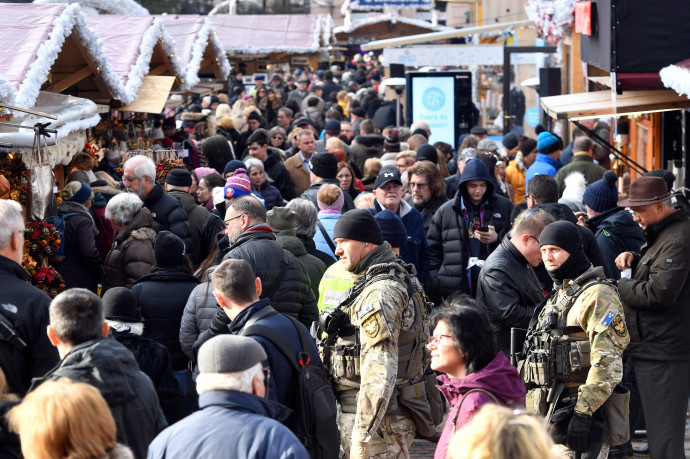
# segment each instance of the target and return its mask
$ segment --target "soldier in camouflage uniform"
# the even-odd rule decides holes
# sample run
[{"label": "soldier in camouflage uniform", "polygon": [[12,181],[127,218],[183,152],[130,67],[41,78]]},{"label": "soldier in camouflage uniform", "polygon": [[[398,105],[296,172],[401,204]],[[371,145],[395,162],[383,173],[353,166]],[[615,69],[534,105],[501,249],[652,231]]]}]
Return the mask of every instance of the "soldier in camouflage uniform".
[{"label": "soldier in camouflage uniform", "polygon": [[[408,458],[416,427],[428,435],[433,434],[434,426],[428,409],[414,412],[405,407],[407,401],[425,403],[427,399],[424,377],[427,355],[424,347],[428,339],[428,325],[425,315],[413,297],[423,291],[414,274],[414,268],[397,259],[389,243],[383,241],[380,229],[370,212],[358,209],[348,212],[341,217],[334,228],[334,239],[337,244],[336,252],[345,268],[358,277],[339,308],[346,317],[335,333],[331,328],[330,336],[338,335],[338,339],[332,347],[327,347],[324,356],[338,394],[339,408],[338,424],[341,430],[341,447],[348,458]],[[403,354],[409,359],[401,364]]]},{"label": "soldier in camouflage uniform", "polygon": [[[622,305],[615,286],[605,279],[603,268],[593,267],[584,253],[578,230],[574,224],[566,221],[549,224],[540,235],[540,246],[544,263],[554,282],[554,290],[537,311],[538,315],[532,319],[519,369],[528,390],[527,399],[528,408],[548,417],[555,442],[561,444],[561,452],[575,457],[575,453],[582,453],[582,458],[597,457],[608,437],[603,407],[622,378],[622,354],[629,342]],[[610,425],[608,429],[618,430],[619,425]]]}]

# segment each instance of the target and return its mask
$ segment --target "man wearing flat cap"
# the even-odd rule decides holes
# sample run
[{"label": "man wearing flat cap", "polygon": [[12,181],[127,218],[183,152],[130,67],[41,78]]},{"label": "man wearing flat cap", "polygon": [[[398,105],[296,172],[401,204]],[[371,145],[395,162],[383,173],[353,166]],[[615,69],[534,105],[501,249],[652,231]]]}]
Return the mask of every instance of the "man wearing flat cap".
[{"label": "man wearing flat cap", "polygon": [[[617,396],[610,400],[623,375],[622,354],[630,340],[620,300],[614,285],[607,280],[602,267],[594,267],[585,254],[579,230],[573,222],[557,221],[545,227],[538,238],[543,262],[554,283],[554,289],[535,311],[529,326],[522,357],[518,369],[528,390],[526,398],[527,408],[547,418],[550,423],[550,431],[561,452],[571,457],[596,458],[607,440],[615,436],[618,427],[627,428],[627,419],[609,424],[604,413],[604,404],[617,402]],[[613,443],[623,443],[626,439],[617,438]]]},{"label": "man wearing flat cap", "polygon": [[[356,209],[342,215],[334,227],[334,239],[337,244],[336,253],[345,269],[357,278],[338,308],[325,309],[320,319],[320,328],[329,334],[322,349],[331,357],[323,361],[330,363],[329,372],[338,395],[341,414],[338,419],[341,433],[341,447],[348,458],[388,457],[408,457],[416,427],[424,435],[434,435],[436,420],[432,419],[425,388],[424,371],[428,363],[424,357],[423,347],[428,340],[428,327],[424,295],[411,267],[398,260],[389,243],[384,241],[381,230],[372,214],[368,210]],[[412,413],[410,406],[419,408]]]},{"label": "man wearing flat cap", "polygon": [[185,418],[159,434],[149,446],[148,459],[172,457],[179,458],[195,458],[208,457],[234,459],[239,458],[293,458],[308,459],[309,455],[295,435],[281,423],[292,411],[278,403],[267,399],[267,378],[271,378],[262,365],[267,358],[266,352],[258,342],[248,337],[232,335],[221,335],[213,338],[204,344],[199,351],[199,364],[200,374],[196,382],[199,395],[200,410]]},{"label": "man wearing flat cap", "polygon": [[690,322],[690,221],[685,207],[675,208],[675,199],[668,191],[664,181],[661,177],[645,176],[634,181],[630,187],[629,196],[620,200],[617,205],[631,209],[634,219],[643,227],[646,243],[639,253],[624,252],[616,258],[616,265],[622,272],[618,286],[632,340],[625,355],[631,357],[646,422],[650,454],[652,458],[673,457],[684,457],[684,433],[688,388],[688,372],[690,368],[690,334],[687,329]]}]

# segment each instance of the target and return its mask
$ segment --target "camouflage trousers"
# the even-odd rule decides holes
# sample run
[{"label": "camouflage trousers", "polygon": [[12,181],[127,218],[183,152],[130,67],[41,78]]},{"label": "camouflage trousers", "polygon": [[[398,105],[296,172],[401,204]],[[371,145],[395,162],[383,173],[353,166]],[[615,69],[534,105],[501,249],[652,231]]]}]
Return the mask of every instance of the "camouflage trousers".
[{"label": "camouflage trousers", "polygon": [[[386,415],[379,430],[382,440],[374,436],[369,443],[368,451],[370,458],[385,459],[410,459],[409,449],[414,439],[415,435],[416,425],[412,419],[405,417],[394,415]],[[355,413],[342,413],[339,406],[337,423],[338,421],[341,437],[341,453],[343,453],[345,458],[349,457],[352,438],[352,429],[354,425]]]}]

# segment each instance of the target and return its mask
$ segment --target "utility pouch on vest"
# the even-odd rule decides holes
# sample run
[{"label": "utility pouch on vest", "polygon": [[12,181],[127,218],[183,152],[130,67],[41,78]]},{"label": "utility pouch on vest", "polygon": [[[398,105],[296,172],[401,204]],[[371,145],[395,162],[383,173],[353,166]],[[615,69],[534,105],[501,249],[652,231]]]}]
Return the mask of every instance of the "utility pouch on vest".
[{"label": "utility pouch on vest", "polygon": [[528,390],[527,392],[525,401],[526,409],[531,412],[535,413],[541,416],[546,415],[547,411],[547,402],[548,390],[542,387],[539,387]]},{"label": "utility pouch on vest", "polygon": [[340,403],[342,412],[345,413],[356,413],[357,409],[358,394],[358,390],[346,390],[338,393],[338,399]]},{"label": "utility pouch on vest", "polygon": [[605,442],[612,446],[620,445],[628,441],[630,437],[629,412],[630,391],[618,384],[611,395],[603,406],[604,415],[607,422],[608,430]]},{"label": "utility pouch on vest", "polygon": [[571,342],[569,355],[570,357],[570,365],[573,372],[582,369],[591,367],[590,360],[590,352],[591,348],[590,343],[587,339],[582,341]]},{"label": "utility pouch on vest", "polygon": [[532,383],[539,386],[549,386],[551,382],[550,373],[551,373],[550,362],[550,356],[545,350],[539,349],[529,354],[524,364],[525,380],[526,383]]},{"label": "utility pouch on vest", "polygon": [[444,412],[444,407],[441,394],[436,384],[437,382],[437,378],[435,372],[431,371],[427,371],[424,375],[424,379],[432,420],[435,426],[440,425],[443,420]]},{"label": "utility pouch on vest", "polygon": [[425,381],[423,380],[413,383],[411,382],[406,385],[400,385],[396,387],[398,391],[398,400],[399,404],[408,409],[420,433],[424,436],[433,436],[435,433],[435,425],[430,410],[430,406],[427,399],[427,391]]}]

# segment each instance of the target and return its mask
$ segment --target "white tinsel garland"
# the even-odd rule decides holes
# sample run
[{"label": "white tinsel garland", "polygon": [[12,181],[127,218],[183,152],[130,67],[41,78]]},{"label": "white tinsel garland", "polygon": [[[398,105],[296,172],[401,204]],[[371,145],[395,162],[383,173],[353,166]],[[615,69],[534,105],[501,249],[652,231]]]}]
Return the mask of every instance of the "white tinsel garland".
[{"label": "white tinsel garland", "polygon": [[[149,15],[149,11],[133,0],[78,0],[78,3],[82,6],[96,8],[97,10],[104,11],[111,14],[132,15]],[[74,3],[74,0],[34,0],[34,3]]]},{"label": "white tinsel garland", "polygon": [[435,31],[446,31],[453,30],[453,28],[437,25],[433,25],[431,22],[394,15],[382,15],[376,17],[370,18],[334,28],[334,33],[336,34],[349,33],[363,26],[367,26],[389,21],[394,22],[399,22],[401,23],[429,29]]},{"label": "white tinsel garland", "polygon": [[[226,54],[223,48],[222,44],[218,38],[214,27],[212,27],[209,36],[209,41],[212,47],[213,53],[217,60],[220,66],[220,72],[223,79],[227,80],[228,77],[231,70],[231,66]],[[212,22],[208,20],[211,25],[213,26]]]},{"label": "white tinsel garland", "polygon": [[665,67],[659,72],[662,82],[666,87],[674,90],[679,94],[689,96],[690,98],[690,71],[686,68],[675,65],[670,65]]},{"label": "white tinsel garland", "polygon": [[62,48],[67,37],[75,30],[90,57],[99,69],[101,77],[117,98],[127,104],[132,102],[135,95],[131,95],[125,88],[117,76],[113,71],[103,51],[102,41],[91,28],[87,26],[84,15],[78,4],[72,4],[65,7],[62,13],[55,20],[48,39],[38,48],[36,60],[32,63],[21,84],[14,99],[14,105],[24,108],[32,107],[43,84],[48,79],[48,74]]},{"label": "white tinsel garland", "polygon": [[12,83],[7,80],[4,76],[0,75],[0,101],[10,104],[14,102],[16,95],[16,89]]},{"label": "white tinsel garland", "polygon": [[285,52],[294,54],[315,52],[319,50],[321,46],[322,28],[321,20],[317,16],[314,27],[311,46],[281,46],[279,45],[267,47],[230,47],[224,48],[226,52],[235,52],[247,54],[264,54]]},{"label": "white tinsel garland", "polygon": [[220,67],[222,78],[226,79],[230,71],[230,65],[220,42],[217,37],[213,24],[207,17],[197,34],[192,49],[192,55],[187,68],[187,79],[190,88],[194,86],[200,81],[198,75],[206,48],[210,44],[214,55],[218,60]]},{"label": "white tinsel garland", "polygon": [[324,24],[323,29],[323,45],[327,46],[335,42],[334,26],[335,24],[333,19],[331,15],[320,15],[323,19]]}]

